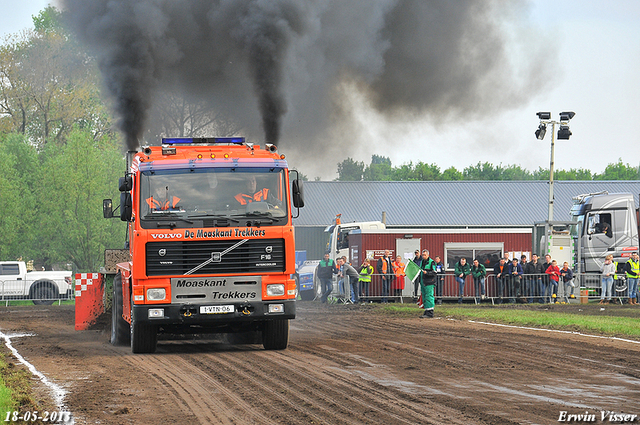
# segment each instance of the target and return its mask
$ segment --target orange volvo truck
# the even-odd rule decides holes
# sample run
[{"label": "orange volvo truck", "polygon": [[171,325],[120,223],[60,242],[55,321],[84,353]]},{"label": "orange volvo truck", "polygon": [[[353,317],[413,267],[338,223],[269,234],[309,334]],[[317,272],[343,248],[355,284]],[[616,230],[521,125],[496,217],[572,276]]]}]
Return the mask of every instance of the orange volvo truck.
[{"label": "orange volvo truck", "polygon": [[[118,345],[130,344],[133,353],[150,353],[156,350],[158,334],[225,333],[234,342],[255,342],[260,336],[264,349],[285,349],[288,344],[290,319],[295,318],[296,285],[291,276],[295,271],[295,251],[292,205],[297,209],[304,205],[301,180],[295,170],[289,170],[284,155],[279,154],[275,146],[267,144],[263,147],[246,142],[243,137],[229,138],[164,138],[161,146],[146,147],[129,155],[126,175],[120,179],[120,218],[128,223],[125,261],[116,263],[113,290],[111,343]],[[104,218],[113,218],[112,200],[105,199],[103,203]],[[295,174],[290,183],[290,172]]]}]

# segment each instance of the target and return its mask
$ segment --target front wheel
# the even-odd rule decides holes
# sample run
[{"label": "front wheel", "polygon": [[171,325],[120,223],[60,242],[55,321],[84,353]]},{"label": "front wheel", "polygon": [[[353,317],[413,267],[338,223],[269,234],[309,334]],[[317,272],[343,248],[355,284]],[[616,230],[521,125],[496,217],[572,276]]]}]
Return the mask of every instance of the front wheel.
[{"label": "front wheel", "polygon": [[156,326],[146,323],[139,323],[135,320],[133,312],[133,295],[132,293],[131,302],[132,311],[131,316],[131,347],[132,353],[152,353],[156,351],[158,330]]},{"label": "front wheel", "polygon": [[111,344],[116,345],[129,345],[130,341],[130,326],[123,318],[123,301],[122,278],[119,272],[114,278],[113,283],[112,303],[111,338]]},{"label": "front wheel", "polygon": [[266,350],[281,350],[287,348],[289,336],[289,320],[285,319],[283,320],[272,320],[265,322],[264,328],[262,333],[263,345]]}]

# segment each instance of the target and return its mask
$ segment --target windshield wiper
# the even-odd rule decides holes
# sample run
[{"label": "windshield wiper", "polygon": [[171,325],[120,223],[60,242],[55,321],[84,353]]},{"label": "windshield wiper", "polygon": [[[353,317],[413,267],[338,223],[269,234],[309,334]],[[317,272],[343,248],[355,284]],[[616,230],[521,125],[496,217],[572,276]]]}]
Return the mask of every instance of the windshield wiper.
[{"label": "windshield wiper", "polygon": [[187,216],[190,218],[213,218],[217,219],[228,220],[239,224],[239,220],[237,220],[228,215],[221,214],[203,213],[194,213],[196,214],[191,214]]}]

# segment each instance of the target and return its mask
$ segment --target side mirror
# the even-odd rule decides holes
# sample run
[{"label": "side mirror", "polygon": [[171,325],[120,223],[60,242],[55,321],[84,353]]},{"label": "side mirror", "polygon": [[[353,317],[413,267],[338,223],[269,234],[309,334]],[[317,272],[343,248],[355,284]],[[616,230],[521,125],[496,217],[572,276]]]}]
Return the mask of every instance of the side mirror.
[{"label": "side mirror", "polygon": [[131,221],[132,215],[132,197],[131,193],[127,192],[122,192],[120,198],[120,217],[122,221]]},{"label": "side mirror", "polygon": [[112,218],[113,216],[112,201],[111,199],[104,199],[103,202],[103,217],[106,219]]},{"label": "side mirror", "polygon": [[119,191],[122,192],[127,192],[132,190],[133,186],[133,179],[131,175],[127,175],[124,177],[120,177],[119,180]]},{"label": "side mirror", "polygon": [[304,206],[303,183],[301,179],[294,179],[292,185],[292,189],[293,201],[294,207],[299,208],[305,207]]}]

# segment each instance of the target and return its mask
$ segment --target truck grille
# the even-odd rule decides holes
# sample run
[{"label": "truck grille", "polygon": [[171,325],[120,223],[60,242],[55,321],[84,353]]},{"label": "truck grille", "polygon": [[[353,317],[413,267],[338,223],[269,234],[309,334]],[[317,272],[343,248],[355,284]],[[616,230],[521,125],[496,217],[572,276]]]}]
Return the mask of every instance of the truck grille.
[{"label": "truck grille", "polygon": [[[193,275],[206,275],[230,273],[244,273],[259,274],[267,272],[285,272],[284,239],[265,239],[255,240],[249,239],[222,256],[219,255],[242,240],[169,241],[165,242],[149,242],[146,246],[146,276],[184,275],[191,271]],[[208,261],[208,263],[195,271],[193,270]]]}]

